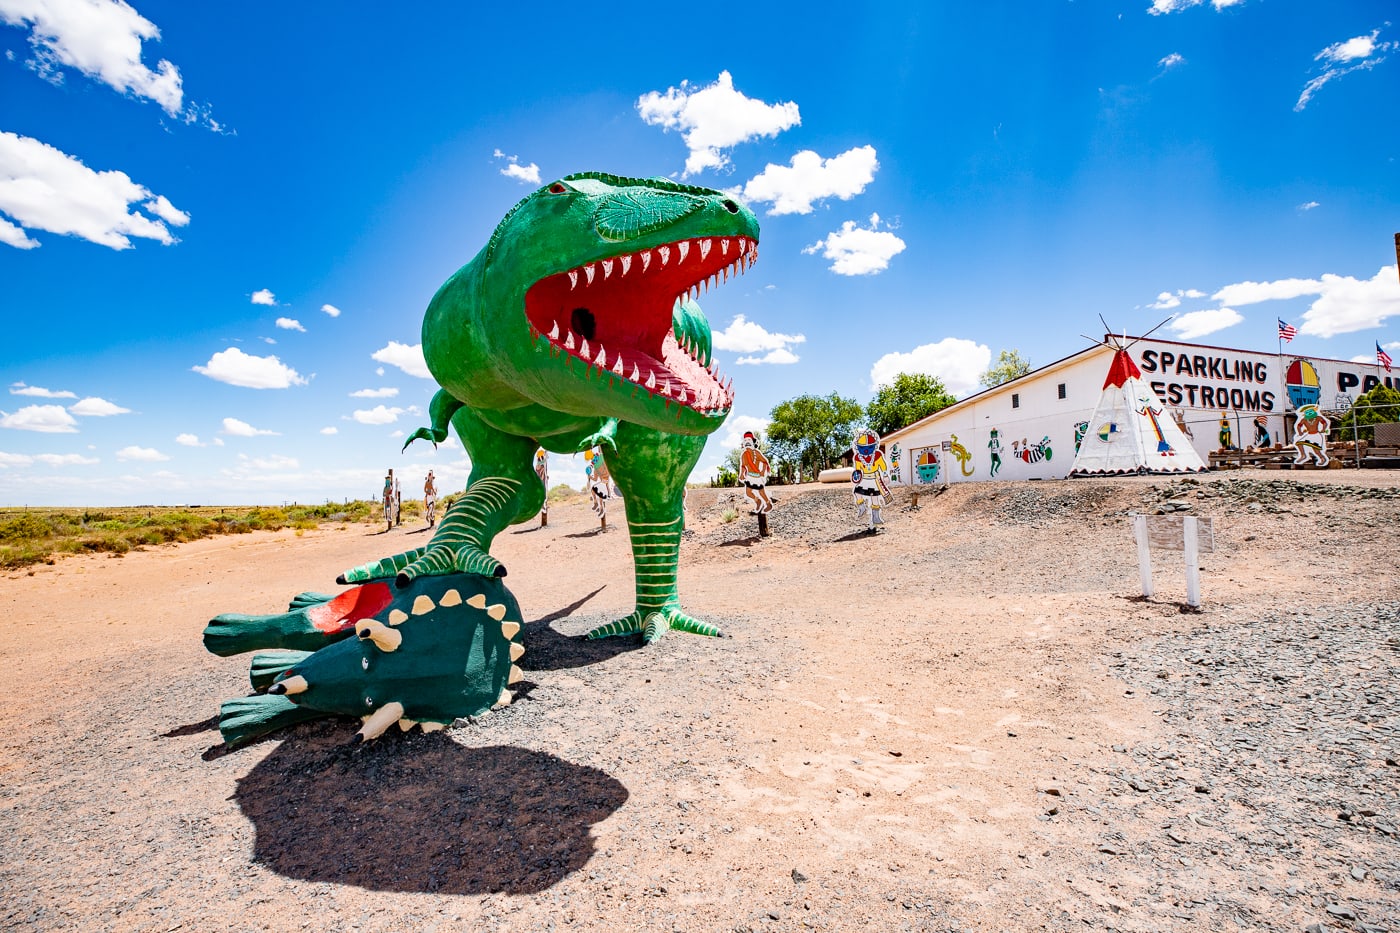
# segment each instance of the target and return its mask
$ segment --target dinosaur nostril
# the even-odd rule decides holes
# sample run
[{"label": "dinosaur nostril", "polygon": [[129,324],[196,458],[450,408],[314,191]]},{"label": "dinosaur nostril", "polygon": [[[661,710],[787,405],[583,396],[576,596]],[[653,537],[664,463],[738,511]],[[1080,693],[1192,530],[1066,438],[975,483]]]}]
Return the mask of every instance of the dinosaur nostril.
[{"label": "dinosaur nostril", "polygon": [[739,207],[737,203],[729,198],[722,201],[723,206],[729,213],[739,213]]},{"label": "dinosaur nostril", "polygon": [[585,339],[594,340],[596,332],[596,319],[590,310],[586,308],[575,308],[571,314],[571,329]]}]

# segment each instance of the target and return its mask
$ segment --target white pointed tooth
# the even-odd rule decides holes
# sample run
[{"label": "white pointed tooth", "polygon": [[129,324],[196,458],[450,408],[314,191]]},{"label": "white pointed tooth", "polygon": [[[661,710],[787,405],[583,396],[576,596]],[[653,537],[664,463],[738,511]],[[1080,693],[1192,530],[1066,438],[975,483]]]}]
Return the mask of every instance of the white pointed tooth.
[{"label": "white pointed tooth", "polygon": [[748,247],[748,240],[744,237],[739,237],[737,240],[739,251],[741,255],[746,254]]},{"label": "white pointed tooth", "polygon": [[624,369],[621,354],[616,359],[611,369],[612,372],[620,376],[624,375]]},{"label": "white pointed tooth", "polygon": [[661,394],[667,397],[671,397],[671,392],[670,383],[668,382],[661,386]]},{"label": "white pointed tooth", "polygon": [[710,255],[710,247],[714,245],[710,240],[700,240],[700,258],[703,259]]},{"label": "white pointed tooth", "polygon": [[585,276],[588,284],[591,284],[596,274],[595,265],[591,263],[584,267]]},{"label": "white pointed tooth", "polygon": [[558,322],[554,320],[552,329],[549,334],[549,338],[552,340],[557,340],[559,336],[560,330]]},{"label": "white pointed tooth", "polygon": [[730,244],[730,240],[727,238],[722,238],[721,243],[722,255],[727,255]]},{"label": "white pointed tooth", "polygon": [[571,285],[571,291],[577,286],[578,274],[577,270],[570,270],[568,274]]},{"label": "white pointed tooth", "polygon": [[614,264],[613,260],[609,259],[601,261],[605,280],[610,277]]},{"label": "white pointed tooth", "polygon": [[565,348],[572,350],[575,346],[574,335],[571,330],[567,332],[564,344]]},{"label": "white pointed tooth", "polygon": [[635,383],[640,381],[640,371],[638,365],[634,362],[629,380]]},{"label": "white pointed tooth", "polygon": [[579,355],[586,360],[589,359],[590,351],[588,340],[584,337],[579,347]]},{"label": "white pointed tooth", "polygon": [[598,346],[598,351],[593,358],[593,362],[597,363],[599,370],[608,364],[608,352],[601,343]]},{"label": "white pointed tooth", "polygon": [[641,252],[642,266],[642,271],[645,273],[648,269],[651,258],[651,253],[649,250]]},{"label": "white pointed tooth", "polygon": [[677,400],[682,403],[686,403],[688,399],[687,391],[682,386],[677,397]]},{"label": "white pointed tooth", "polygon": [[678,254],[678,263],[682,262],[686,259],[690,246],[689,241],[682,241],[677,244]]},{"label": "white pointed tooth", "polygon": [[620,259],[622,276],[625,276],[629,271],[632,260],[632,256],[630,255],[623,255]]},{"label": "white pointed tooth", "polygon": [[649,372],[644,386],[649,390],[655,389],[656,381],[654,372]]},{"label": "white pointed tooth", "polygon": [[726,266],[722,271],[723,281],[727,282],[727,278],[729,273],[729,267]]},{"label": "white pointed tooth", "polygon": [[670,256],[670,248],[668,245],[664,245],[657,248],[657,252],[660,257],[661,265],[664,266],[668,263]]}]

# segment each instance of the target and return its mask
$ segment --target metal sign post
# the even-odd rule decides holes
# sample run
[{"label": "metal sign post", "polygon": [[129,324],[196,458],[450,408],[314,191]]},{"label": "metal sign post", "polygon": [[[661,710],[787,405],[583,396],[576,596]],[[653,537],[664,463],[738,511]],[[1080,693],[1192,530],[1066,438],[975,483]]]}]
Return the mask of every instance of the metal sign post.
[{"label": "metal sign post", "polygon": [[1151,598],[1154,594],[1151,565],[1151,549],[1183,551],[1186,568],[1187,605],[1198,609],[1201,603],[1199,553],[1214,553],[1213,518],[1187,515],[1158,515],[1134,514],[1133,519],[1134,535],[1137,547],[1141,584],[1144,597]]}]

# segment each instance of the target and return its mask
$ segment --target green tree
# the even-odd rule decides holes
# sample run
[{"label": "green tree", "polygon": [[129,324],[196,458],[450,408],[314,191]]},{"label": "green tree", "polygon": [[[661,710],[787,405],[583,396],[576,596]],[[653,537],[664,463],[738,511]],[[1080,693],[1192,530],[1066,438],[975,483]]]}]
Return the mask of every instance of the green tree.
[{"label": "green tree", "polygon": [[979,378],[980,384],[987,388],[991,388],[1027,374],[1031,368],[1029,361],[1021,356],[1017,349],[1007,350],[1003,349],[996,360]]},{"label": "green tree", "polygon": [[863,417],[863,410],[856,401],[834,392],[825,397],[805,394],[778,404],[771,412],[768,433],[770,444],[770,461],[776,460],[794,467],[799,476],[804,474],[814,478],[820,470],[833,464],[852,441],[857,423]]},{"label": "green tree", "polygon": [[891,384],[881,386],[866,407],[866,422],[868,427],[882,436],[913,423],[956,402],[956,398],[948,391],[937,377],[921,373],[899,373]]},{"label": "green tree", "polygon": [[1356,430],[1355,436],[1362,440],[1371,441],[1374,436],[1373,424],[1400,421],[1400,392],[1381,384],[1360,396],[1344,416],[1333,421],[1330,439],[1338,441],[1349,441],[1353,439],[1353,424]]}]

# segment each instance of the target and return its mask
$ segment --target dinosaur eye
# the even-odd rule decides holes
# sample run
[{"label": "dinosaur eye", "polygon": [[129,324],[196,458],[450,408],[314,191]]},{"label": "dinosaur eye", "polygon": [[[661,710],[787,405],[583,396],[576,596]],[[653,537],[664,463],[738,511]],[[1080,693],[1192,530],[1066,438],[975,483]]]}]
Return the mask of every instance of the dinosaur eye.
[{"label": "dinosaur eye", "polygon": [[567,192],[568,188],[561,182],[554,182],[548,189],[551,194],[562,194]]}]

